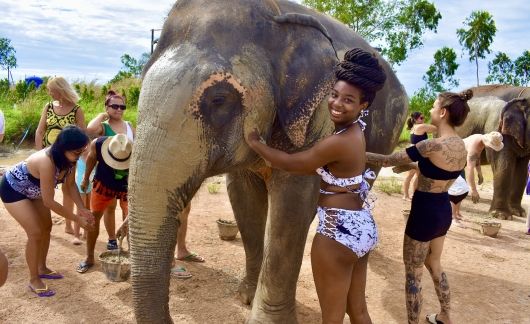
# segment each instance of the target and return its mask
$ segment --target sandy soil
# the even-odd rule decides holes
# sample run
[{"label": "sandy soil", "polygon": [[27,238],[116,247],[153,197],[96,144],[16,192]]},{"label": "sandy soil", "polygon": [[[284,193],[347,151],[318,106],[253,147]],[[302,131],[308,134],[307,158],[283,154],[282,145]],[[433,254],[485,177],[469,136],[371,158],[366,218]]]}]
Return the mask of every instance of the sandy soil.
[{"label": "sandy soil", "polygon": [[[530,323],[530,237],[524,234],[524,220],[502,221],[502,228],[497,239],[480,235],[478,222],[485,218],[491,195],[491,181],[482,186],[482,201],[474,206],[469,199],[463,202],[463,213],[466,218],[465,228],[453,226],[447,236],[443,261],[451,286],[454,323]],[[53,298],[38,298],[28,290],[28,275],[24,255],[26,237],[22,229],[0,205],[0,247],[8,256],[10,268],[7,283],[0,290],[0,323],[109,323],[134,321],[131,303],[131,287],[129,282],[114,283],[107,280],[99,265],[85,274],[75,272],[76,264],[84,258],[85,245],[75,246],[71,244],[72,236],[64,233],[64,225],[56,215],[58,222],[53,228],[48,265],[66,276],[63,280],[49,280],[48,284],[58,292]],[[239,234],[235,241],[223,241],[219,239],[215,221],[220,218],[234,219],[224,186],[218,194],[209,194],[205,183],[193,201],[188,235],[189,247],[205,258],[205,263],[186,263],[187,268],[193,273],[193,278],[186,280],[171,279],[170,294],[170,308],[175,323],[243,323],[249,312],[249,307],[240,304],[236,292],[244,267],[244,252]],[[375,189],[378,198],[374,212],[381,238],[379,245],[370,257],[367,290],[368,307],[374,323],[405,323],[404,272],[401,256],[402,240],[405,222],[402,212],[409,204],[401,199],[399,194],[388,195]],[[320,323],[320,312],[310,266],[310,246],[317,222],[313,222],[307,241],[297,291],[298,318],[300,323]],[[438,304],[430,277],[425,270],[424,283],[424,302],[422,317],[438,310]],[[97,254],[104,251],[107,235],[103,232],[95,249]],[[206,182],[224,181],[223,177],[214,177]]]}]

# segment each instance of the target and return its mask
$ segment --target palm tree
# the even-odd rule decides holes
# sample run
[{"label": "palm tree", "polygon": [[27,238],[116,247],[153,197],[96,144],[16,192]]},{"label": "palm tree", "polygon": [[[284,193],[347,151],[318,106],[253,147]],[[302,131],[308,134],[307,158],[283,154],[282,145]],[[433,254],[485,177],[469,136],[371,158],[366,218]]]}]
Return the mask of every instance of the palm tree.
[{"label": "palm tree", "polygon": [[470,61],[475,60],[476,67],[477,87],[479,84],[478,61],[479,58],[485,58],[485,54],[490,52],[489,48],[492,42],[496,32],[496,27],[492,16],[486,11],[473,11],[470,16],[465,20],[464,25],[468,27],[468,29],[457,29],[457,33],[459,42],[464,48],[468,50],[469,58]]}]

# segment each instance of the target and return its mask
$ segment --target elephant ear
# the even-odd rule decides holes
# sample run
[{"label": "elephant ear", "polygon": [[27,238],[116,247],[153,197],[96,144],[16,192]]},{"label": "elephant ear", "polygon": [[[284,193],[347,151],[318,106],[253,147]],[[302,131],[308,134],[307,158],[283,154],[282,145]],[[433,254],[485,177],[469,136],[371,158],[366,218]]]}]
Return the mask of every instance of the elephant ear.
[{"label": "elephant ear", "polygon": [[519,147],[523,148],[525,147],[527,124],[527,119],[529,107],[527,99],[513,99],[505,104],[502,110],[498,130],[501,134],[512,136]]},{"label": "elephant ear", "polygon": [[333,81],[333,68],[338,62],[338,57],[326,28],[314,17],[302,14],[289,13],[273,17],[273,20],[279,24],[281,32],[285,34],[281,42],[282,50],[274,54],[277,58],[277,72],[278,81],[277,96],[278,118],[283,129],[292,143],[298,148],[305,144],[309,124],[315,111],[328,94]]}]

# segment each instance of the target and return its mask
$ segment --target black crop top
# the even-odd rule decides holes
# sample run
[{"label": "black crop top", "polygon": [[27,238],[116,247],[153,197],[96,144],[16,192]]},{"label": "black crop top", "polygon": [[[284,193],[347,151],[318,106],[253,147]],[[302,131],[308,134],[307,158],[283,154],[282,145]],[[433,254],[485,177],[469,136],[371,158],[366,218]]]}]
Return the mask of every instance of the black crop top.
[{"label": "black crop top", "polygon": [[448,171],[444,169],[438,167],[432,163],[429,159],[422,156],[416,146],[412,146],[408,148],[407,147],[406,152],[410,159],[415,162],[418,161],[418,166],[421,174],[431,179],[438,180],[450,180],[458,178],[462,170],[454,171]]},{"label": "black crop top", "polygon": [[426,132],[421,135],[417,135],[413,133],[410,134],[410,142],[413,144],[417,144],[417,143],[422,141],[428,139],[428,136]]}]

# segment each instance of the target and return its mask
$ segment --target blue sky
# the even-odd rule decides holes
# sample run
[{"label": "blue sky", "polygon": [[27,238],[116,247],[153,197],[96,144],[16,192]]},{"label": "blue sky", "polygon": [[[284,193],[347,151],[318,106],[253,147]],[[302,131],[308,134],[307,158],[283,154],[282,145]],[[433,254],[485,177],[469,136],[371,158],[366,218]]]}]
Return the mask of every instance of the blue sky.
[{"label": "blue sky", "polygon": [[[161,28],[164,18],[174,2],[173,0],[152,1],[148,0],[99,0],[83,1],[61,0],[0,0],[0,37],[9,38],[16,51],[18,66],[12,73],[16,81],[32,75],[63,75],[71,81],[77,80],[94,81],[104,83],[113,77],[121,67],[120,57],[127,52],[137,59],[144,52],[150,52],[150,29]],[[444,0],[434,2],[442,16],[437,33],[428,32],[424,37],[424,46],[413,51],[406,62],[396,68],[397,75],[410,95],[423,85],[422,77],[433,60],[433,55],[436,50],[444,46],[452,47],[457,53],[460,66],[456,76],[460,81],[460,89],[475,85],[475,64],[469,61],[458,42],[455,29],[463,27],[463,21],[474,10],[485,10],[491,13],[496,23],[497,33],[491,48],[492,52],[486,59],[479,62],[479,71],[482,84],[487,74],[487,64],[499,50],[505,52],[513,59],[521,55],[524,50],[530,50],[530,11],[524,9],[528,7],[526,0]],[[0,78],[5,78],[6,72],[0,70]]]}]

